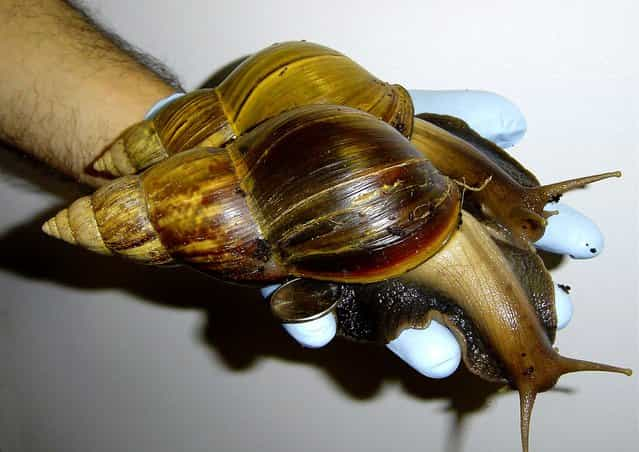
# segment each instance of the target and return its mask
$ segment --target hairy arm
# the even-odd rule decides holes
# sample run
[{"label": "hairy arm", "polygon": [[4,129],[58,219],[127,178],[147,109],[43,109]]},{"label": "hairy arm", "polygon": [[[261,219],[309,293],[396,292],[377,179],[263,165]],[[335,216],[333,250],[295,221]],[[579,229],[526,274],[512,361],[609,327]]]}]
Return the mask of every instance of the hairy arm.
[{"label": "hairy arm", "polygon": [[126,48],[122,43],[97,28],[83,13],[62,0],[3,0],[0,5],[0,139],[16,146],[81,181],[97,186],[102,181],[86,172],[88,165],[128,126],[141,119],[153,103],[175,91],[167,70],[151,70],[154,64],[141,64],[138,53]]}]

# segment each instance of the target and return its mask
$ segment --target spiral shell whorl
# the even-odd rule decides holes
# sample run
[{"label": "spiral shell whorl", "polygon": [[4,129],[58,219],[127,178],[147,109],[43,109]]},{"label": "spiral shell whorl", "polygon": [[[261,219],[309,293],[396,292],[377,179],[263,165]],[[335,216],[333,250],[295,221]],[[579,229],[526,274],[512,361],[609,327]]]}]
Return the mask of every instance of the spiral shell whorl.
[{"label": "spiral shell whorl", "polygon": [[264,238],[247,204],[246,193],[240,188],[234,167],[226,150],[211,148],[197,148],[178,154],[152,167],[139,177],[148,203],[148,215],[166,248],[175,259],[223,279],[237,281],[272,281],[282,279],[286,274],[279,266],[269,244]]},{"label": "spiral shell whorl", "polygon": [[85,196],[77,200],[67,208],[62,210],[56,215],[43,224],[42,229],[45,233],[53,237],[61,239],[71,244],[78,245],[94,252],[107,255],[112,254],[103,241],[94,215],[90,196]]},{"label": "spiral shell whorl", "polygon": [[101,254],[116,254],[142,263],[159,265],[171,262],[172,258],[160,241],[158,234],[149,221],[145,198],[141,189],[138,176],[127,176],[118,179],[102,187],[92,195],[81,198],[46,222],[42,228],[45,233]]}]

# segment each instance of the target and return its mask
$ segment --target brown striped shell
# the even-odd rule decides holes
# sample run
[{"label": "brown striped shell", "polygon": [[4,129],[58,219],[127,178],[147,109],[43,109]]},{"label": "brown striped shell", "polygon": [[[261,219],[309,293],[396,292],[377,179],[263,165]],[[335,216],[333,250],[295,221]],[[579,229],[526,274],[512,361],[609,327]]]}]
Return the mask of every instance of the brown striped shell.
[{"label": "brown striped shell", "polygon": [[[289,275],[354,282],[379,281],[405,272],[427,259],[443,245],[458,223],[460,204],[456,185],[433,168],[396,129],[359,110],[335,106],[306,106],[280,115],[248,132],[224,149],[200,148],[178,154],[152,167],[140,175],[123,177],[100,189],[89,198],[80,200],[45,224],[45,231],[94,250],[116,254],[153,264],[176,262],[185,263],[222,278],[237,281],[277,280]],[[83,215],[76,214],[76,205],[86,207]],[[75,230],[88,225],[91,232]]]},{"label": "brown striped shell", "polygon": [[96,170],[116,175],[133,174],[175,153],[200,146],[222,147],[258,124],[281,113],[303,105],[324,104],[344,105],[365,111],[390,124],[406,136],[410,136],[414,113],[410,96],[402,87],[382,82],[346,56],[324,46],[303,41],[297,41],[272,45],[248,58],[214,89],[195,90],[174,101],[158,113],[156,117],[136,124],[123,133],[94,165]]}]

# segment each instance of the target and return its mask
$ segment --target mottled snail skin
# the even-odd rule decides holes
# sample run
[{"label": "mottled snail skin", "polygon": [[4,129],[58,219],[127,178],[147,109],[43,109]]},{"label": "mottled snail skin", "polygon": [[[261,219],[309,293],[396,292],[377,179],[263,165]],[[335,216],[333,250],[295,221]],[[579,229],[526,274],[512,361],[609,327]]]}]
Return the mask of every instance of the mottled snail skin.
[{"label": "mottled snail skin", "polygon": [[342,281],[367,282],[383,280],[410,270],[434,254],[455,230],[459,220],[460,196],[456,184],[440,174],[396,129],[359,110],[336,106],[306,106],[281,114],[246,133],[224,149],[200,148],[178,154],[152,167],[140,175],[123,177],[101,188],[90,197],[80,199],[47,222],[43,227],[46,232],[98,252],[116,254],[150,264],[184,263],[221,278],[234,281],[276,281],[290,275]]},{"label": "mottled snail skin", "polygon": [[344,105],[365,111],[390,124],[406,136],[410,136],[414,114],[410,97],[403,87],[382,82],[346,56],[326,47],[303,41],[275,44],[255,54],[244,61],[214,89],[204,89],[190,92],[165,107],[153,118],[134,125],[125,131],[94,165],[96,170],[117,176],[135,173],[175,153],[200,146],[222,147],[258,124],[281,113],[303,105],[320,104]]},{"label": "mottled snail skin", "polygon": [[562,374],[579,371],[606,371],[630,374],[630,370],[606,365],[561,357],[552,346],[557,326],[553,283],[539,256],[532,250],[524,250],[491,237],[490,232],[469,214],[463,211],[461,226],[438,253],[412,271],[380,283],[365,285],[323,284],[296,279],[273,294],[272,308],[280,320],[312,318],[330,311],[336,312],[340,334],[354,339],[387,343],[398,337],[403,330],[410,328],[426,328],[433,319],[447,326],[459,340],[465,364],[470,371],[489,381],[507,383],[519,391],[521,402],[521,433],[523,450],[528,452],[528,434],[532,407],[536,394],[551,389]]}]

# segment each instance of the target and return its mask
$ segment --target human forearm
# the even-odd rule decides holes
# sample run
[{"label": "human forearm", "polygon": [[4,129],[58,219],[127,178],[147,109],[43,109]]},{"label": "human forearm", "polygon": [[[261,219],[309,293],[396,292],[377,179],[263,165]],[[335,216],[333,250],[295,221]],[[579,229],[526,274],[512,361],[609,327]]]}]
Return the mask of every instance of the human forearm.
[{"label": "human forearm", "polygon": [[30,153],[80,180],[93,184],[100,182],[85,171],[90,162],[129,125],[141,119],[146,111],[156,101],[176,90],[170,85],[119,48],[87,22],[83,16],[61,0],[38,0],[28,1],[6,0],[0,3],[0,59],[2,66],[0,73],[0,138]]}]

